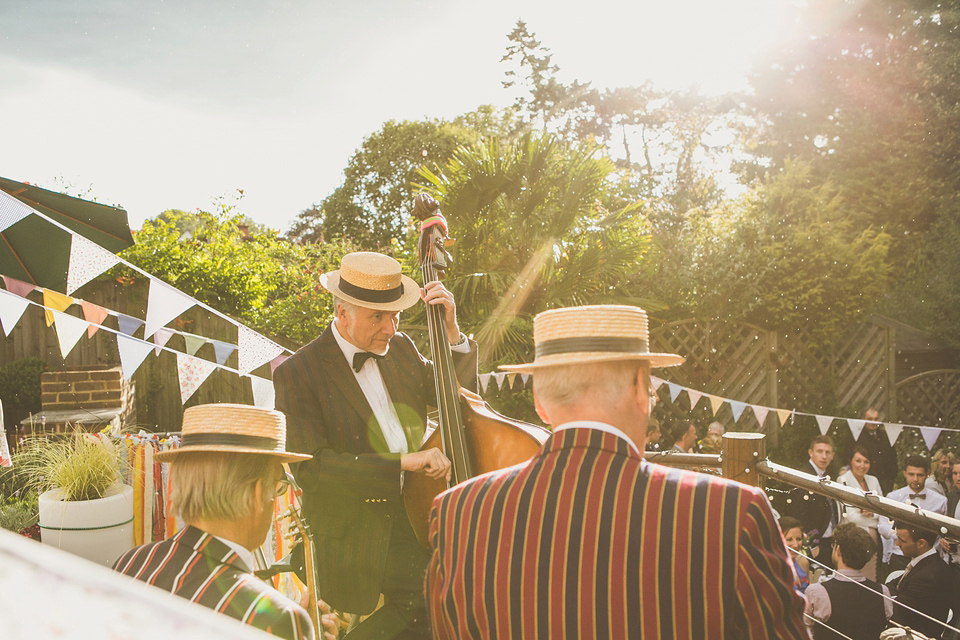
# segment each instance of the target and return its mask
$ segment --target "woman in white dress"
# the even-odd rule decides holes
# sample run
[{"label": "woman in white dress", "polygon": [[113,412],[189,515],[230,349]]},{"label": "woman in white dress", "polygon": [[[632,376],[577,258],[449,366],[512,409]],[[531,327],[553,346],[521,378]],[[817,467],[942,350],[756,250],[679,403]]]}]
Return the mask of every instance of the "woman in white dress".
[{"label": "woman in white dress", "polygon": [[[840,476],[838,481],[847,486],[866,492],[872,492],[879,497],[883,495],[878,479],[874,476],[868,474],[871,465],[870,454],[862,445],[855,445],[850,462],[850,469]],[[878,514],[851,506],[845,505],[845,521],[853,523],[866,530],[873,538],[877,544],[878,551],[863,568],[862,572],[866,578],[873,581],[877,581],[877,570],[880,545],[877,529],[879,522]]]}]

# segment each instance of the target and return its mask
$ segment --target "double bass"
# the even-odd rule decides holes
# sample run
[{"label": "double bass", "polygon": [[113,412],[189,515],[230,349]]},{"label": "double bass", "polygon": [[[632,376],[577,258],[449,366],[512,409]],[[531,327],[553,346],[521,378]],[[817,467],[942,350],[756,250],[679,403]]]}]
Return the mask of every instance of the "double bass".
[{"label": "double bass", "polygon": [[[444,308],[440,305],[427,305],[427,324],[436,382],[438,425],[426,438],[420,450],[440,448],[451,461],[451,481],[430,478],[423,474],[407,474],[404,480],[404,498],[407,514],[420,544],[429,550],[428,529],[429,511],[434,498],[444,490],[477,475],[521,463],[532,457],[551,433],[542,427],[508,418],[496,412],[477,394],[459,386],[444,322]],[[438,202],[422,193],[415,198],[413,215],[422,222],[418,251],[423,284],[440,279],[452,262],[444,246],[448,231],[446,221],[440,212]]]}]

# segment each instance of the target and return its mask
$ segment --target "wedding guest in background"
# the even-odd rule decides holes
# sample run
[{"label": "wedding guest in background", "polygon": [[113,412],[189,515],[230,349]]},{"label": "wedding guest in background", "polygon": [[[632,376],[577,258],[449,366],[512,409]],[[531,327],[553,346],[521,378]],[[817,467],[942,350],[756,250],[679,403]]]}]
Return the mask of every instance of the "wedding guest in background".
[{"label": "wedding guest in background", "polygon": [[[784,514],[797,518],[807,532],[815,530],[819,533],[818,551],[817,560],[832,569],[831,561],[831,538],[833,530],[840,522],[840,505],[834,500],[802,488],[796,488],[790,491]],[[808,466],[801,470],[821,478],[827,476],[833,460],[835,450],[832,438],[824,435],[818,435],[812,440],[808,451],[809,459]]]},{"label": "wedding guest in background", "polygon": [[[929,461],[925,457],[918,455],[911,455],[906,458],[903,474],[907,482],[906,486],[890,492],[887,497],[902,503],[915,505],[929,512],[945,515],[946,511],[947,499],[942,495],[925,489],[925,483],[929,469]],[[890,520],[882,515],[879,519],[878,530],[884,541],[884,552],[889,572],[904,569],[910,558],[902,552],[900,547],[894,544],[897,538],[897,534]]]},{"label": "wedding guest in background", "polygon": [[949,493],[950,489],[953,485],[953,481],[951,476],[953,464],[956,458],[954,453],[942,448],[935,452],[931,460],[931,472],[928,476],[925,482],[925,489],[928,489],[946,497]]},{"label": "wedding guest in background", "polygon": [[[871,466],[870,452],[860,444],[854,446],[849,470],[840,476],[838,480],[841,484],[858,489],[864,492],[871,492],[878,496],[882,496],[882,491],[878,479],[869,473]],[[880,541],[878,532],[879,518],[875,513],[857,508],[849,505],[845,505],[845,521],[859,526],[869,534],[879,549]],[[879,553],[874,553],[862,568],[863,575],[869,580],[876,581],[878,574],[878,559]]]},{"label": "wedding guest in background", "polygon": [[865,422],[864,427],[856,442],[867,450],[872,464],[872,473],[878,480],[884,494],[889,493],[893,488],[894,481],[898,470],[897,456],[882,425],[879,421],[879,413],[876,408],[870,407],[864,413],[863,418]]},{"label": "wedding guest in background", "polygon": [[779,519],[779,525],[787,547],[792,558],[796,577],[795,586],[798,591],[804,592],[810,583],[811,568],[809,559],[803,554],[804,532],[801,523],[795,518],[785,516]]}]

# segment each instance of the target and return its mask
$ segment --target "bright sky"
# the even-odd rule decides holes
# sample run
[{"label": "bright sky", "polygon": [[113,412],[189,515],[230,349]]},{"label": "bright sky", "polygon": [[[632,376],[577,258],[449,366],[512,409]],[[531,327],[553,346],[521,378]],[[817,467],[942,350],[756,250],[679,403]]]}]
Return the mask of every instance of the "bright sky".
[{"label": "bright sky", "polygon": [[124,206],[134,228],[167,208],[211,210],[213,199],[245,192],[239,209],[258,222],[285,231],[299,212],[324,198],[341,183],[343,169],[364,138],[390,119],[450,118],[485,104],[507,105],[512,97],[500,86],[506,66],[499,62],[518,18],[552,51],[563,81],[592,82],[595,87],[636,86],[650,79],[663,88],[682,88],[695,83],[708,94],[743,88],[751,56],[777,36],[788,0],[593,0],[587,3],[562,0],[296,0],[8,0],[0,3],[0,111],[5,126],[0,145],[0,176]]}]

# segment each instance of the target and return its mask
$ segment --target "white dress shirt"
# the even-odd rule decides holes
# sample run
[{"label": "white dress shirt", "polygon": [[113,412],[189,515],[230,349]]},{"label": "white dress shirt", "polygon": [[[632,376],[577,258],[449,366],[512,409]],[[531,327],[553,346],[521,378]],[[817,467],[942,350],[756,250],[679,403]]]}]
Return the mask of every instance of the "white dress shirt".
[{"label": "white dress shirt", "polygon": [[[832,605],[827,591],[822,582],[810,584],[804,592],[807,603],[805,609],[806,616],[805,621],[808,628],[812,630],[816,624],[815,619],[826,623],[832,615]],[[863,582],[867,580],[860,570],[848,569],[838,569],[829,580]],[[885,617],[888,621],[893,616],[893,604],[887,585],[881,585],[882,593],[884,597],[883,605]]]},{"label": "white dress shirt", "polygon": [[[367,359],[359,372],[353,371],[353,359],[355,354],[364,351],[346,340],[340,333],[337,327],[337,322],[332,322],[333,334],[351,369],[380,426],[390,452],[404,454],[409,452],[405,434],[374,357]],[[451,350],[463,353],[469,352],[469,344],[462,333],[458,345],[451,346]]]},{"label": "white dress shirt", "polygon": [[617,427],[602,422],[590,421],[573,421],[561,424],[553,428],[553,432],[557,432],[566,429],[585,428],[603,431],[614,435],[626,441],[629,445],[638,455],[642,455],[640,451],[632,439]]},{"label": "white dress shirt", "polygon": [[[862,510],[853,506],[845,505],[845,521],[856,524],[863,529],[878,528],[879,521],[879,517],[876,513],[871,516],[864,516]],[[846,486],[862,491],[864,491],[855,477],[852,472],[848,470],[838,478],[838,482]],[[880,486],[879,481],[876,477],[868,474],[864,476],[867,486],[867,491],[871,492],[878,496],[882,496],[882,490]]]},{"label": "white dress shirt", "polygon": [[[920,492],[923,497],[911,498],[914,492],[908,485],[890,492],[886,497],[907,504],[913,504],[928,512],[946,515],[947,499],[940,494],[925,489]],[[896,535],[892,520],[882,515],[879,519],[878,530],[882,538],[884,555],[882,560],[887,563],[892,555],[902,555],[902,551],[894,543]]]}]

